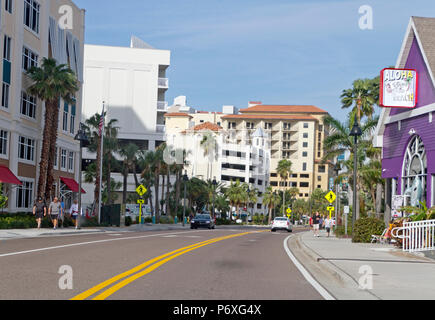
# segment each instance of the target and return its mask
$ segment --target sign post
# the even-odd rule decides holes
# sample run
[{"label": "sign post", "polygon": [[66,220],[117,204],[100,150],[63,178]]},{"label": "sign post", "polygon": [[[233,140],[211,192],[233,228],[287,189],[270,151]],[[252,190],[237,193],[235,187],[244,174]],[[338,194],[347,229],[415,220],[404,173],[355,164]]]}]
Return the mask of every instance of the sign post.
[{"label": "sign post", "polygon": [[[137,187],[136,191],[139,196],[142,197],[147,191],[146,187],[142,185],[141,185]],[[142,199],[140,199],[136,202],[140,205],[139,214],[139,224],[142,224],[142,205],[146,202]]]},{"label": "sign post", "polygon": [[350,210],[349,206],[344,206],[345,223],[345,235],[347,235],[348,221],[348,215],[350,211]]},{"label": "sign post", "polygon": [[335,210],[335,207],[331,206],[327,207],[327,209],[329,213],[329,218],[331,221],[332,217],[332,212],[336,211]]}]

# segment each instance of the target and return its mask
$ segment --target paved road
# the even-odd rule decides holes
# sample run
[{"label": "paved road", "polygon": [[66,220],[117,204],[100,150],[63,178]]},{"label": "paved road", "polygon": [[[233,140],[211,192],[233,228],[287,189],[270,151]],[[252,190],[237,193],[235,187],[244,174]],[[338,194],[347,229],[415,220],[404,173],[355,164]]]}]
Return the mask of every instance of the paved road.
[{"label": "paved road", "polygon": [[[309,284],[290,260],[283,247],[283,240],[290,235],[285,232],[274,233],[249,229],[245,230],[218,229],[209,230],[109,233],[56,237],[6,240],[0,242],[0,299],[71,299],[166,300],[170,299],[179,300],[245,300],[272,300],[317,299],[322,298],[313,287]],[[59,281],[66,277],[58,272],[61,266],[71,266],[73,289],[60,290]],[[65,285],[71,282],[60,281]]]}]

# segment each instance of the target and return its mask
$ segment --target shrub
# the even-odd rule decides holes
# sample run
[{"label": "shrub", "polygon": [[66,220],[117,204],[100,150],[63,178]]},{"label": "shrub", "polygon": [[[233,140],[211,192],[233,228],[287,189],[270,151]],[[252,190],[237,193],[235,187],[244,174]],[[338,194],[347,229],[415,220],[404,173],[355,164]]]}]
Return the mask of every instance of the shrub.
[{"label": "shrub", "polygon": [[147,217],[144,218],[144,223],[152,223],[152,217],[149,216]]},{"label": "shrub", "polygon": [[[334,232],[334,234],[338,237],[344,237],[345,235],[345,226],[337,226]],[[351,224],[349,224],[347,230],[348,231],[347,233],[348,237],[350,235],[352,235],[352,228]]]},{"label": "shrub", "polygon": [[231,221],[230,220],[219,218],[221,219],[216,219],[216,225],[231,225]]},{"label": "shrub", "polygon": [[160,217],[160,224],[174,224],[174,218],[170,216],[164,216]]},{"label": "shrub", "polygon": [[352,242],[357,243],[370,243],[372,235],[381,235],[385,229],[385,225],[383,221],[374,217],[363,217],[356,221],[353,234]]},{"label": "shrub", "polygon": [[93,217],[89,219],[85,219],[87,220],[80,226],[83,227],[96,227],[100,226],[98,222],[98,217]]},{"label": "shrub", "polygon": [[253,223],[257,225],[262,225],[266,223],[267,223],[267,218],[266,220],[265,216],[259,215],[255,215],[253,218]]},{"label": "shrub", "polygon": [[25,216],[20,216],[0,217],[0,229],[19,229],[36,228],[37,226],[36,220],[31,216],[27,215]]}]

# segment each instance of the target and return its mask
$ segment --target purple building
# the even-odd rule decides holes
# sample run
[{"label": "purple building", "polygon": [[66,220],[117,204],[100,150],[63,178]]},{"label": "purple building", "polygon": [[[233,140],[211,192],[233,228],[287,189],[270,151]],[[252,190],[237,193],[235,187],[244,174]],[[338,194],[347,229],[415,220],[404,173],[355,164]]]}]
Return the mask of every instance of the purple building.
[{"label": "purple building", "polygon": [[417,104],[414,109],[390,108],[383,108],[374,139],[374,145],[382,148],[382,176],[386,181],[385,195],[386,201],[385,221],[398,212],[394,210],[402,205],[417,205],[425,201],[428,207],[435,206],[435,124],[433,117],[435,110],[435,18],[411,17],[396,67],[402,69],[415,69],[418,73],[418,89]]}]

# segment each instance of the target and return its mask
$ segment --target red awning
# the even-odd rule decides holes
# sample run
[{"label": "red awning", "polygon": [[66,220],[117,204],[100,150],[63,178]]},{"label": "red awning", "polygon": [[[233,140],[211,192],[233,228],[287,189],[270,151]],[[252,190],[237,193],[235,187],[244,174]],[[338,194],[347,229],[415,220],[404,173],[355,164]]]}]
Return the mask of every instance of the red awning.
[{"label": "red awning", "polygon": [[[72,192],[77,193],[78,193],[79,188],[79,184],[73,179],[68,178],[64,177],[60,177],[60,179]],[[87,193],[83,190],[82,188],[82,193]]]},{"label": "red awning", "polygon": [[22,183],[10,170],[10,169],[4,166],[0,166],[0,183],[12,184],[17,185],[22,185]]}]

